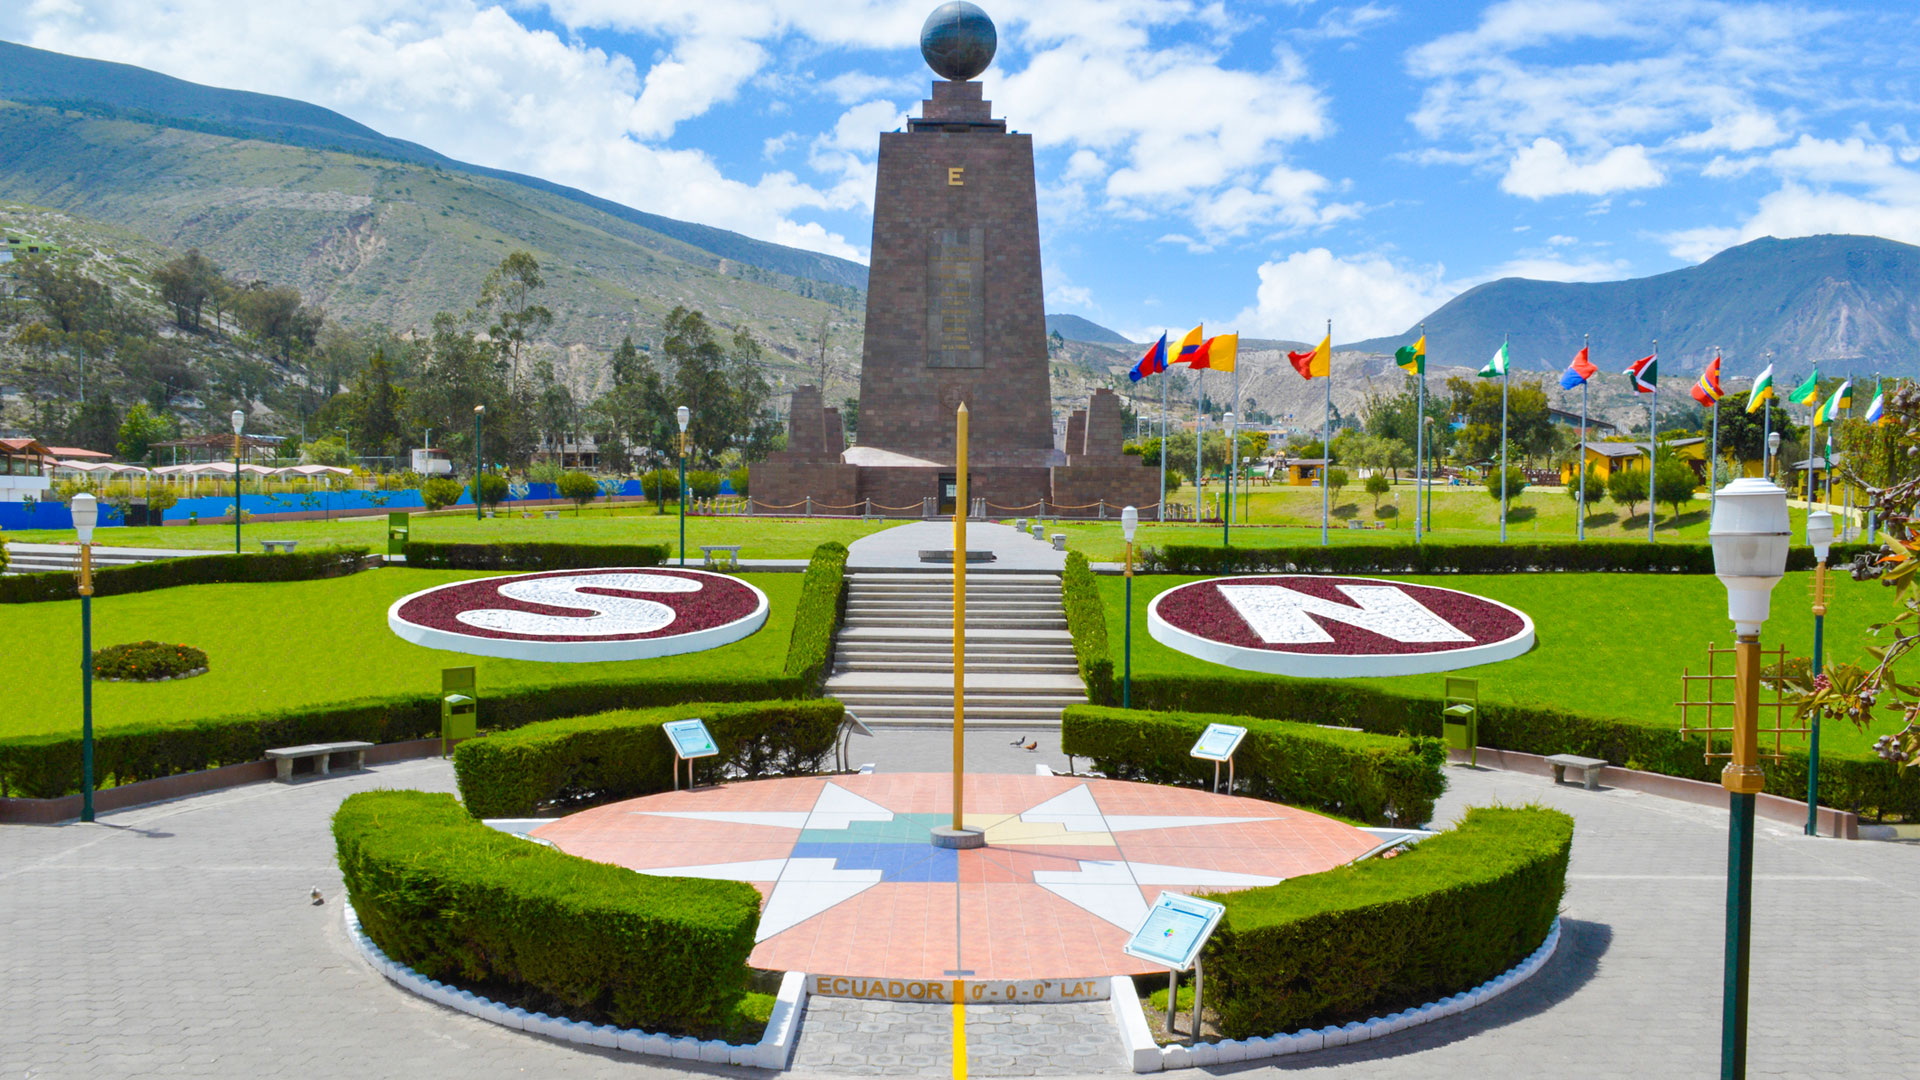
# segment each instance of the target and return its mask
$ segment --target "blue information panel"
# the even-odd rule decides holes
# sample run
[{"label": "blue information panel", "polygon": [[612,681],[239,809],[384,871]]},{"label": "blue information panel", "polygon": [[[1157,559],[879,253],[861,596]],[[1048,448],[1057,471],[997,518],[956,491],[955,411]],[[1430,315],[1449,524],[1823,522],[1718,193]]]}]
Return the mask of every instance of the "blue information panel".
[{"label": "blue information panel", "polygon": [[669,722],[663,726],[678,757],[683,760],[716,755],[719,750],[701,719],[696,718]]},{"label": "blue information panel", "polygon": [[1215,761],[1226,761],[1231,759],[1246,732],[1244,727],[1218,723],[1211,723],[1190,751],[1190,757]]},{"label": "blue information panel", "polygon": [[1224,906],[1214,902],[1171,892],[1162,892],[1123,951],[1129,955],[1181,971],[1189,970],[1203,945],[1224,913]]}]

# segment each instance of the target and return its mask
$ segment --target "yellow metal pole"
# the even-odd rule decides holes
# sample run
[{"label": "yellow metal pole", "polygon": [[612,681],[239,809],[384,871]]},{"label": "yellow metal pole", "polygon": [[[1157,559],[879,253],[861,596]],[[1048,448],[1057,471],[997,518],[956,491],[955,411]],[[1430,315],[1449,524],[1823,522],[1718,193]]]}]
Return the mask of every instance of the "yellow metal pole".
[{"label": "yellow metal pole", "polygon": [[953,641],[954,697],[952,830],[963,829],[964,715],[964,681],[966,585],[966,525],[968,513],[968,409],[963,401],[956,411],[956,476],[953,566]]}]

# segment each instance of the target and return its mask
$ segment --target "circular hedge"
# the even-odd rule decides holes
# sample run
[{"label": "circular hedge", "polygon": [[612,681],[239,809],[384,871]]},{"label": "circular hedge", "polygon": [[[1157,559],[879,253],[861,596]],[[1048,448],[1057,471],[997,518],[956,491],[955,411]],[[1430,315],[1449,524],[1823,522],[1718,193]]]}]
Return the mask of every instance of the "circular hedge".
[{"label": "circular hedge", "polygon": [[204,651],[186,645],[141,641],[96,650],[92,656],[95,676],[106,681],[130,681],[151,682],[204,674],[208,669],[208,657]]}]

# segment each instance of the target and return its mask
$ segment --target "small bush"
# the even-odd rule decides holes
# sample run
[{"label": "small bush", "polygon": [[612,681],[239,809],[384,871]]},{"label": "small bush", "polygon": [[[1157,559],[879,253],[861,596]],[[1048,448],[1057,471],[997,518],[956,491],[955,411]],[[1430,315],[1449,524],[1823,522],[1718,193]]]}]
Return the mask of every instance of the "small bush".
[{"label": "small bush", "polygon": [[[219,555],[174,559],[94,570],[93,579],[96,597],[136,593],[178,586],[218,583],[303,581],[349,575],[368,568],[368,549],[339,547],[292,553]],[[56,571],[0,578],[0,604],[69,600],[77,598],[76,574]]]},{"label": "small bush", "polygon": [[474,817],[527,817],[549,803],[575,804],[628,798],[670,789],[674,756],[661,725],[673,720],[695,717],[705,720],[721,754],[701,761],[701,769],[717,768],[731,780],[816,772],[831,751],[845,709],[838,700],[822,700],[687,704],[646,710],[613,712],[544,722],[460,744],[453,758],[462,800]]},{"label": "small bush", "polygon": [[803,578],[787,655],[785,673],[810,690],[816,686],[831,662],[834,639],[844,611],[846,547],[830,540],[815,549]]},{"label": "small bush", "polygon": [[679,1033],[704,1033],[727,1024],[746,990],[759,906],[759,894],[745,883],[644,875],[525,841],[473,820],[450,795],[405,791],[355,793],[343,802],[331,822],[338,860],[351,902],[365,931],[388,955],[431,978],[506,985],[572,1018]]},{"label": "small bush", "polygon": [[419,489],[424,507],[428,510],[437,510],[456,504],[465,490],[464,485],[448,476],[432,476],[422,482]]},{"label": "small bush", "polygon": [[486,507],[496,507],[508,498],[510,483],[505,476],[497,472],[480,475],[477,485],[479,501]]},{"label": "small bush", "polygon": [[1245,1038],[1383,1016],[1477,986],[1518,964],[1545,940],[1562,902],[1573,831],[1572,818],[1552,809],[1471,808],[1461,824],[1391,859],[1373,860],[1216,897],[1228,910],[1204,952],[1208,985],[1228,1038]]},{"label": "small bush", "polygon": [[1112,778],[1198,787],[1211,785],[1213,763],[1190,757],[1189,749],[1211,722],[1233,723],[1249,729],[1236,754],[1236,776],[1255,797],[1329,812],[1373,825],[1413,826],[1431,820],[1436,800],[1445,789],[1443,744],[1437,738],[1388,736],[1335,730],[1304,723],[1231,715],[1127,710],[1088,705],[1068,707],[1062,718],[1062,749],[1067,755],[1090,757],[1096,770]]},{"label": "small bush", "polygon": [[662,565],[670,551],[666,544],[602,544],[523,542],[480,544],[453,543],[410,540],[407,546],[407,566],[411,568],[533,571],[609,567],[643,567]]},{"label": "small bush", "polygon": [[93,668],[95,676],[104,679],[150,681],[184,675],[209,668],[208,655],[202,650],[181,644],[165,644],[153,641],[142,641],[96,650],[93,654]]},{"label": "small bush", "polygon": [[560,476],[558,482],[558,495],[576,503],[576,514],[588,503],[593,501],[600,493],[599,483],[590,475],[584,472],[570,471]]},{"label": "small bush", "polygon": [[1114,703],[1118,700],[1104,603],[1086,557],[1081,551],[1069,551],[1062,577],[1062,600],[1069,632],[1073,643],[1080,675],[1087,687],[1089,699],[1097,703]]}]

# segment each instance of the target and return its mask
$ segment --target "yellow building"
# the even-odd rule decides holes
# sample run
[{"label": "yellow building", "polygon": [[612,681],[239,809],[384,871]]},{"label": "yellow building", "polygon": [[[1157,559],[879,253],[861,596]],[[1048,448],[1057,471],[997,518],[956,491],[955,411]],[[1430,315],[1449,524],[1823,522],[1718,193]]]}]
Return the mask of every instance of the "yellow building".
[{"label": "yellow building", "polygon": [[[1590,466],[1599,480],[1605,481],[1616,471],[1645,468],[1646,454],[1646,444],[1626,442],[1589,442],[1583,444],[1583,460],[1586,466]],[[1561,479],[1563,484],[1578,482],[1572,464],[1566,464],[1561,468]]]},{"label": "yellow building", "polygon": [[1291,486],[1314,486],[1319,483],[1321,472],[1326,463],[1324,457],[1314,459],[1292,459],[1286,462],[1287,483]]}]

